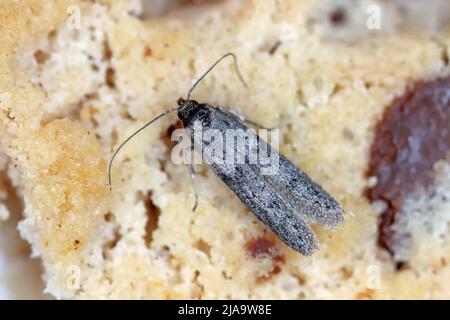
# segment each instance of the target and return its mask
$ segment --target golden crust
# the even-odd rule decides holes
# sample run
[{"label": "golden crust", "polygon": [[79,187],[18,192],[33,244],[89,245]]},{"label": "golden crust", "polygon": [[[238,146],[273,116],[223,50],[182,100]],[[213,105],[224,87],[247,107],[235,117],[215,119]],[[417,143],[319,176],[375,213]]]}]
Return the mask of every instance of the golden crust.
[{"label": "golden crust", "polygon": [[101,213],[105,213],[104,202],[109,194],[105,177],[106,163],[95,138],[92,133],[78,123],[73,123],[67,120],[54,120],[22,140],[16,141],[23,162],[19,161],[22,171],[22,182],[25,187],[24,194],[27,201],[33,205],[33,217],[36,221],[42,243],[42,249],[46,259],[51,263],[60,262],[73,262],[85,245],[94,227],[102,217]]}]

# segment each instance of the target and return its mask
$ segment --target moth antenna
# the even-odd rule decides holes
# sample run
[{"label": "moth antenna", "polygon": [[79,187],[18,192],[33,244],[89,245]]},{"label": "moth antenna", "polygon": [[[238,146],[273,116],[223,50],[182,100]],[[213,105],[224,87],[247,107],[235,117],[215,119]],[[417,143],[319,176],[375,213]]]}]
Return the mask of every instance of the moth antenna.
[{"label": "moth antenna", "polygon": [[240,80],[244,86],[244,87],[248,88],[247,84],[244,79],[241,73],[240,72],[237,61],[237,58],[235,54],[231,52],[229,52],[225,54],[220,58],[212,65],[208,68],[200,78],[199,77],[190,89],[189,89],[186,100],[189,101],[192,92],[199,83],[200,82],[205,78],[207,74],[213,70],[216,66],[218,64],[224,59],[229,56],[233,57],[235,70]]},{"label": "moth antenna", "polygon": [[124,145],[126,144],[134,137],[143,130],[148,127],[152,124],[157,120],[171,113],[178,111],[178,108],[174,108],[160,114],[148,122],[143,126],[130,135],[125,141],[121,143],[119,147],[116,150],[110,160],[108,170],[108,178],[109,188],[111,192],[112,190],[112,181],[111,177],[112,165],[115,158]]}]

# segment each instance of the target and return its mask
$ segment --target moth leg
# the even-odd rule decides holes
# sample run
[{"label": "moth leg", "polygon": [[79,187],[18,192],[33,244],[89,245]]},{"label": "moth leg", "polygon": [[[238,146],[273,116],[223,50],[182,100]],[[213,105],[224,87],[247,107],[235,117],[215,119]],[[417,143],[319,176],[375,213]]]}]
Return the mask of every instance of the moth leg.
[{"label": "moth leg", "polygon": [[218,106],[219,110],[230,115],[232,115],[238,118],[240,121],[250,125],[258,128],[261,129],[271,130],[271,128],[267,128],[262,125],[259,124],[250,120],[246,119],[245,116],[235,110],[234,109],[222,106]]},{"label": "moth leg", "polygon": [[197,171],[193,165],[191,165],[191,169],[194,175],[202,174],[201,173],[202,171],[201,170]]},{"label": "moth leg", "polygon": [[194,196],[195,198],[194,205],[192,209],[192,210],[194,213],[196,209],[198,204],[198,194],[195,182],[195,172],[192,164],[188,164],[187,166],[192,185],[193,185]]}]

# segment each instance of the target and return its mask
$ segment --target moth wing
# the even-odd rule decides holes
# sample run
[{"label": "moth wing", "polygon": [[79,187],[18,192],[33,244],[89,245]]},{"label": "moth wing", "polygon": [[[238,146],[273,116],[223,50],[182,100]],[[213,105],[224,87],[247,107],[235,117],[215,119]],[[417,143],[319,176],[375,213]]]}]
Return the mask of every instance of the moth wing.
[{"label": "moth wing", "polygon": [[[304,172],[285,157],[280,154],[265,141],[256,136],[257,140],[258,155],[268,155],[262,164],[262,158],[258,158],[258,167],[261,172],[261,168],[267,169],[267,165],[272,166],[276,160],[275,166],[269,170],[264,170],[268,173],[263,175],[266,180],[279,192],[283,199],[288,199],[291,203],[296,212],[309,222],[315,222],[328,229],[334,229],[343,222],[343,210],[334,198],[319,185],[310,179]],[[247,130],[240,118],[232,114],[220,112],[221,111],[216,109],[219,122],[223,121],[228,122],[229,127],[237,129]],[[250,160],[246,150],[243,150],[247,164]],[[238,154],[241,151],[237,150]]]},{"label": "moth wing", "polygon": [[[234,151],[233,160],[240,158],[246,159],[244,164],[226,163],[227,157],[222,158],[223,162],[217,161],[211,161],[214,156],[210,155],[205,147],[203,155],[214,171],[253,213],[282,240],[293,249],[304,255],[311,255],[318,247],[318,241],[305,216],[298,214],[295,204],[289,194],[285,192],[280,192],[280,184],[275,182],[267,176],[261,174],[261,168],[259,164],[254,164],[250,161],[248,151],[250,147],[247,143],[243,148],[236,147],[233,140]],[[240,129],[246,131],[247,129],[238,118],[224,113],[217,109],[212,109],[211,124],[211,128],[216,129],[223,133],[227,129]],[[250,134],[250,140],[259,141],[255,135]],[[266,143],[261,140],[259,143]]]},{"label": "moth wing", "polygon": [[333,229],[340,225],[343,221],[343,211],[338,202],[332,196],[305,174],[302,170],[297,167],[283,155],[279,155],[279,166],[273,175],[267,175],[267,178],[273,186],[274,185],[285,198],[289,198],[295,208],[297,213],[307,218],[308,221],[315,222],[328,229]]},{"label": "moth wing", "polygon": [[274,186],[270,185],[264,177],[260,173],[258,167],[254,165],[238,166],[231,170],[223,170],[223,167],[215,164],[210,166],[247,207],[286,244],[295,250],[306,256],[312,255],[318,247],[318,241],[314,233],[305,219],[295,211],[292,205]]}]

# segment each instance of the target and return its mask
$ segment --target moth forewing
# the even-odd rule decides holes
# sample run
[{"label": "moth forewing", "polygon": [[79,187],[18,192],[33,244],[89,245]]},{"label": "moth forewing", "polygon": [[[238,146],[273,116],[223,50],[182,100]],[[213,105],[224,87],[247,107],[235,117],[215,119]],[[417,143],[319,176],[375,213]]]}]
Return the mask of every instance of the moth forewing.
[{"label": "moth forewing", "polygon": [[279,159],[279,170],[273,175],[267,177],[272,185],[277,186],[286,199],[290,199],[297,213],[303,216],[310,222],[315,222],[324,227],[329,229],[333,229],[340,225],[343,221],[343,212],[340,206],[334,198],[320,186],[313,181],[307,175],[284,156],[280,154]]},{"label": "moth forewing", "polygon": [[[281,195],[283,200],[290,203],[295,213],[302,216],[302,219],[309,222],[314,222],[328,229],[334,229],[343,222],[343,212],[340,206],[334,198],[300,169],[284,156],[282,155],[262,138],[255,135],[253,130],[249,130],[238,117],[231,114],[222,112],[219,108],[215,108],[211,106],[211,117],[210,122],[212,127],[220,131],[229,130],[234,130],[245,131],[251,137],[246,140],[245,147],[238,143],[227,143],[227,148],[233,149],[238,159],[245,158],[245,163],[237,162],[237,165],[257,164],[256,169],[263,177],[267,184],[271,184],[274,189]],[[251,152],[256,145],[258,163],[254,162],[256,152]]]},{"label": "moth forewing", "polygon": [[318,247],[318,242],[313,232],[305,220],[295,212],[290,202],[285,199],[272,185],[268,184],[257,165],[240,165],[235,167],[234,170],[228,170],[221,165],[212,164],[211,168],[222,180],[255,215],[260,220],[267,226],[283,241],[290,247],[304,255],[311,255]]},{"label": "moth forewing", "polygon": [[[253,162],[254,158],[253,152],[257,152],[261,150],[278,153],[274,150],[263,140],[258,138],[254,131],[250,130],[236,117],[231,117],[216,108],[210,107],[209,118],[202,121],[203,125],[211,127],[204,129],[213,129],[222,132],[226,137],[226,130],[238,130],[246,133],[243,146],[233,139],[231,143],[234,147],[233,155],[224,152],[224,161],[220,163],[212,161],[214,157],[207,147],[203,147],[203,156],[213,170],[254,214],[275,233],[278,237],[295,250],[305,255],[311,255],[318,247],[318,242],[305,217],[298,213],[294,203],[290,197],[286,197],[285,193],[280,191],[280,184],[272,183],[269,175],[265,175],[258,161]],[[244,163],[230,163],[226,158],[234,155],[238,158],[244,158]]]}]

